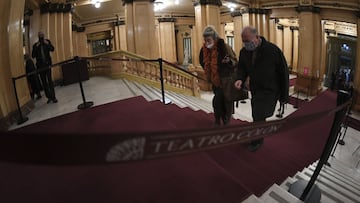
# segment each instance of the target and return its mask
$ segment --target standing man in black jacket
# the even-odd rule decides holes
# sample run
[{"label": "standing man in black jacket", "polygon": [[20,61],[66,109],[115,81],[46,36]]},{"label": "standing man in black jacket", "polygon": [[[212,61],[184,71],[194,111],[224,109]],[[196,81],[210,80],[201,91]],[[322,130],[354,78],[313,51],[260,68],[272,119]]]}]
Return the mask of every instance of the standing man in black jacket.
[{"label": "standing man in black jacket", "polygon": [[[54,51],[54,46],[52,45],[50,40],[44,38],[44,33],[42,32],[38,32],[39,41],[37,42],[33,45],[32,56],[32,57],[37,59],[36,60],[37,69],[42,69],[50,67],[52,64],[50,53]],[[55,96],[54,86],[53,83],[52,78],[51,69],[48,69],[48,70],[40,72],[40,76],[41,78],[42,84],[45,94],[48,99],[47,103],[53,102],[56,103],[58,102]]]},{"label": "standing man in black jacket", "polygon": [[[264,37],[259,36],[257,29],[249,26],[243,29],[242,34],[242,39],[244,47],[240,50],[238,68],[238,79],[235,83],[236,88],[240,89],[243,83],[250,89],[252,97],[251,101],[253,122],[264,121],[274,113],[277,102],[278,101],[282,104],[288,103],[289,91],[289,76],[288,67],[284,56],[281,50],[275,44],[266,41]],[[263,143],[263,139],[252,141],[248,147],[249,151],[255,151],[260,148]]]}]

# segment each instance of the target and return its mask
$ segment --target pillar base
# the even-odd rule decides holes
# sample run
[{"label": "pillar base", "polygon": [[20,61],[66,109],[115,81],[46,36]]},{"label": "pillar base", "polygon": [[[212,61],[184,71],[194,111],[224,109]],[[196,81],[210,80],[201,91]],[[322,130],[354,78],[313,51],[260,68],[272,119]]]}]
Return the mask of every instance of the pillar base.
[{"label": "pillar base", "polygon": [[297,77],[296,81],[295,88],[294,87],[295,92],[299,91],[307,95],[308,96],[314,96],[318,95],[321,91],[322,89],[320,83],[321,85],[321,79],[317,77],[302,75],[298,74]]},{"label": "pillar base", "polygon": [[[289,192],[290,193],[294,195],[295,197],[300,198],[308,183],[308,181],[303,180],[299,180],[290,185]],[[321,195],[321,191],[317,185],[313,185],[313,186],[311,189],[304,202],[307,203],[320,203]]]}]

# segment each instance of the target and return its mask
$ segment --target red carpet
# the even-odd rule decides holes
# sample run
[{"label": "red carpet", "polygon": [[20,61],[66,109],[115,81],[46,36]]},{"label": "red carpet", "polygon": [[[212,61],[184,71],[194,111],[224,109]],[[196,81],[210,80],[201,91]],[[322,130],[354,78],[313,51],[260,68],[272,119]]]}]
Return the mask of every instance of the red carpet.
[{"label": "red carpet", "polygon": [[[261,195],[269,187],[274,183],[281,183],[285,178],[294,174],[319,158],[330,129],[333,117],[327,117],[272,136],[266,139],[262,148],[255,153],[247,152],[245,144],[172,158],[113,165],[65,167],[51,166],[21,165],[4,163],[0,163],[0,202],[6,202],[117,202],[239,202],[251,194]],[[195,112],[188,108],[182,109],[174,105],[165,106],[158,102],[147,102],[140,97],[112,103],[65,115],[19,129],[18,132],[79,133],[95,132],[99,133],[122,132],[144,132],[174,129],[188,129],[212,127],[213,116],[200,111]],[[336,95],[330,92],[324,92],[312,101],[304,104],[299,110],[290,116],[294,117],[313,113],[334,108]]]},{"label": "red carpet", "polygon": [[298,107],[302,107],[305,102],[306,104],[306,101],[302,99],[294,97],[295,96],[291,96],[289,97],[289,101],[288,103],[295,106],[297,105]]}]

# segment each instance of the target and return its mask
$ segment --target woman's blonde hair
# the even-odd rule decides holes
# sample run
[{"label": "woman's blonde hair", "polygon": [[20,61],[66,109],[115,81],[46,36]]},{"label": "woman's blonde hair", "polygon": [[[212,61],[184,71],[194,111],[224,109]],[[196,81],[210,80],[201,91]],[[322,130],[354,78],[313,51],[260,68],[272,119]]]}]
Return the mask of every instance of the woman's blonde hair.
[{"label": "woman's blonde hair", "polygon": [[210,25],[206,27],[205,28],[203,32],[203,37],[213,37],[213,39],[218,39],[219,37],[219,35],[216,30],[214,26],[212,25]]}]

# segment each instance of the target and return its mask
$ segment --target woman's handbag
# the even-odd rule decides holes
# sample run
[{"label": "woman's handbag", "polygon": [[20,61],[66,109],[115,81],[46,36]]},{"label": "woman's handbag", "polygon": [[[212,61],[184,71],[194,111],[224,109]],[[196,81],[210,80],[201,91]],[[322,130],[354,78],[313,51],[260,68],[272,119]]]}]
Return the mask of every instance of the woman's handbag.
[{"label": "woman's handbag", "polygon": [[235,84],[236,78],[235,73],[234,75],[229,77],[223,78],[221,80],[225,98],[229,101],[239,101],[244,100],[249,98],[248,91],[242,86],[242,88],[240,90],[236,88],[234,84]]}]

